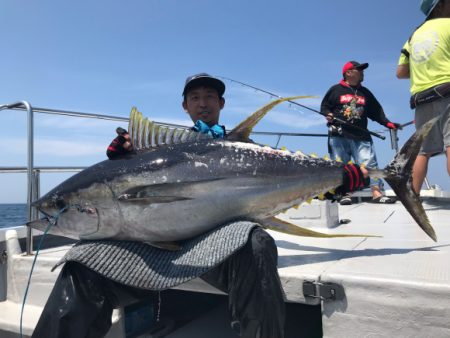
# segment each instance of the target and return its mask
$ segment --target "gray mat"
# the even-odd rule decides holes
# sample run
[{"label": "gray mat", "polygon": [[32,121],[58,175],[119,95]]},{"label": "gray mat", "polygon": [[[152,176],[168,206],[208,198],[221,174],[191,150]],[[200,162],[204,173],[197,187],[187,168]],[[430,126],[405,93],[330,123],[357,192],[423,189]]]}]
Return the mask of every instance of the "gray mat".
[{"label": "gray mat", "polygon": [[241,221],[227,224],[195,238],[178,243],[183,247],[180,251],[168,251],[156,248],[142,242],[102,240],[96,241],[83,241],[79,242],[67,252],[58,265],[68,261],[74,261],[80,263],[102,275],[114,281],[134,287],[151,290],[164,290],[178,285],[200,276],[223,261],[237,250],[244,246],[252,229],[258,225],[252,222]]}]

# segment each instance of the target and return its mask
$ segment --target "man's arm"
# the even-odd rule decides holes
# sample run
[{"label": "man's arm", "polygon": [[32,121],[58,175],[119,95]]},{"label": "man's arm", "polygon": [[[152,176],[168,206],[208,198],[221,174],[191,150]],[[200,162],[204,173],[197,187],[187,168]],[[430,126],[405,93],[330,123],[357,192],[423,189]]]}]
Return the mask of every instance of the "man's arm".
[{"label": "man's arm", "polygon": [[321,114],[326,118],[328,124],[332,123],[334,115],[333,114],[333,105],[331,97],[332,87],[327,91],[327,92],[322,100],[320,110]]},{"label": "man's arm", "polygon": [[368,112],[367,116],[372,120],[390,129],[396,130],[397,129],[402,129],[399,123],[392,122],[387,118],[383,108],[379,102],[375,97],[371,91],[365,88],[367,97],[368,105]]},{"label": "man's arm", "polygon": [[401,64],[397,66],[397,68],[396,75],[398,79],[409,79],[410,77],[410,73],[409,64]]},{"label": "man's arm", "polygon": [[409,58],[410,58],[409,46],[409,42],[406,42],[403,47],[401,51],[401,55],[400,55],[397,68],[396,75],[398,79],[406,79],[410,78]]}]

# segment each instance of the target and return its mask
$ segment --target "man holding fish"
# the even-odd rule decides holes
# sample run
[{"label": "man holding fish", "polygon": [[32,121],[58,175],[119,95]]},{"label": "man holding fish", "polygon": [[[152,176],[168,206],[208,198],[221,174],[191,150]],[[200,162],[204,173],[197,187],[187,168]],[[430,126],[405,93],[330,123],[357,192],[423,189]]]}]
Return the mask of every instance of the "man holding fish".
[{"label": "man holding fish", "polygon": [[[232,328],[242,337],[274,338],[284,336],[285,307],[283,293],[277,269],[277,248],[272,237],[255,223],[243,222],[249,231],[235,234],[230,230],[227,236],[243,237],[241,242],[230,248],[229,253],[219,262],[198,276],[222,291],[228,294]],[[94,255],[97,259],[95,269],[88,265],[81,264],[66,257],[65,263],[32,337],[69,337],[76,332],[76,337],[103,337],[110,328],[112,308],[122,306],[146,297],[154,298],[156,287],[150,287],[146,290],[135,288],[133,284],[127,284],[114,281],[98,272],[98,266],[114,266],[116,261],[122,258],[112,255],[109,250],[116,245],[101,242],[102,254]],[[225,100],[223,96],[226,87],[222,81],[205,73],[189,76],[184,85],[182,106],[194,122],[193,131],[208,135],[214,139],[224,139],[227,135],[225,127],[219,124],[220,111],[224,108]],[[343,185],[336,189],[337,195],[362,188],[368,184],[368,172],[357,165],[350,164],[342,166]],[[118,135],[107,149],[108,158],[114,161],[130,155],[135,151],[129,134],[123,129],[118,129]],[[158,251],[159,258],[173,254],[174,250],[185,250],[196,238],[184,240],[182,247],[165,243],[139,243],[140,252]],[[197,250],[200,258],[202,251],[222,245],[223,238],[211,240],[207,247],[197,246],[191,252]],[[233,225],[240,222],[234,222],[198,236],[211,239],[220,230],[233,229]],[[91,243],[90,250],[95,253],[95,241]],[[125,261],[125,266],[132,270],[132,263]],[[202,265],[207,263],[198,259],[195,263]],[[328,192],[327,198],[334,199],[334,195]],[[199,214],[206,210],[194,210]],[[127,198],[119,196],[123,201]]]}]

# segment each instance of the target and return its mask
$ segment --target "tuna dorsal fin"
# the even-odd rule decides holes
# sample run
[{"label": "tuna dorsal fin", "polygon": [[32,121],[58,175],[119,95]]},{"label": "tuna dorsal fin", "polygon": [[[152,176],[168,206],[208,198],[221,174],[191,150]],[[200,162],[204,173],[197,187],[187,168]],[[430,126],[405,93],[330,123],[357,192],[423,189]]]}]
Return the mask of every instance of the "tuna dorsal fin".
[{"label": "tuna dorsal fin", "polygon": [[[154,148],[163,145],[168,145],[211,138],[210,135],[196,132],[187,127],[177,126],[168,126],[159,124],[147,119],[138,111],[136,107],[133,107],[130,113],[128,130],[134,149],[138,150]],[[282,102],[305,98],[310,98],[315,96],[293,96],[295,97],[280,98],[264,106],[255,112],[233,129],[227,137],[227,140],[248,142],[250,134],[253,128],[265,115],[269,111]]]},{"label": "tuna dorsal fin", "polygon": [[295,97],[280,98],[269,103],[264,106],[255,112],[237,126],[231,131],[227,137],[228,140],[236,141],[249,142],[249,136],[253,128],[266,114],[269,111],[282,102],[305,98],[311,98],[315,96],[293,96]]},{"label": "tuna dorsal fin", "polygon": [[156,123],[144,117],[141,112],[138,111],[136,107],[133,107],[130,113],[130,116],[128,130],[134,149],[137,150],[155,148],[162,145],[167,145],[199,140],[204,139],[211,138],[211,136],[193,131],[186,127],[178,126],[167,126]]},{"label": "tuna dorsal fin", "polygon": [[331,238],[340,237],[381,237],[379,236],[360,234],[328,234],[315,231],[295,225],[277,218],[273,217],[263,220],[259,220],[260,224],[265,228],[284,233],[292,235],[307,237]]}]

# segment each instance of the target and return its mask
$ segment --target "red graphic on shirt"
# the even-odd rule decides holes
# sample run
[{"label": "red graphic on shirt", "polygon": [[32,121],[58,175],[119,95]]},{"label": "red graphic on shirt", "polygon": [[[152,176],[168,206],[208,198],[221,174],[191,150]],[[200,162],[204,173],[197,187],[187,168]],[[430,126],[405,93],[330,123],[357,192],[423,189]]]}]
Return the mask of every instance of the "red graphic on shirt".
[{"label": "red graphic on shirt", "polygon": [[356,99],[356,104],[361,105],[365,105],[365,97],[361,96],[354,95],[350,94],[345,94],[347,95],[341,95],[340,98],[340,102],[341,104],[345,104],[349,103],[354,99]]}]

